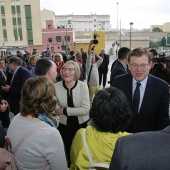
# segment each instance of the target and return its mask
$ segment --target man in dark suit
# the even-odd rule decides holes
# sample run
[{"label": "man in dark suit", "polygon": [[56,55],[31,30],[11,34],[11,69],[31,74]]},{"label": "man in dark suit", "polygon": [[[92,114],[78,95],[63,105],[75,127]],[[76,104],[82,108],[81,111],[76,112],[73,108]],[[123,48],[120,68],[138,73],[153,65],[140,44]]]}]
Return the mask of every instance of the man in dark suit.
[{"label": "man in dark suit", "polygon": [[14,114],[14,115],[18,114],[20,109],[20,105],[21,91],[23,83],[29,78],[33,76],[32,75],[30,71],[22,66],[22,60],[20,58],[16,57],[11,57],[8,61],[8,65],[9,69],[13,74],[10,85],[8,85],[2,86],[2,90],[5,90],[3,91],[8,92],[10,99],[10,109]]},{"label": "man in dark suit", "polygon": [[122,75],[117,77],[113,80],[112,85],[113,86],[123,91],[127,98],[134,116],[133,121],[128,131],[128,132],[132,132],[153,131],[160,130],[164,128],[170,124],[169,115],[169,100],[168,83],[162,80],[151,75],[149,75],[149,71],[152,64],[150,58],[150,53],[147,49],[143,48],[138,48],[131,51],[128,55],[128,67],[131,73],[131,74]]},{"label": "man in dark suit", "polygon": [[170,137],[170,126],[168,126],[168,127],[160,131],[152,132],[144,132],[130,135],[125,137],[119,138],[116,144],[115,148],[109,169],[112,170],[125,170],[123,169],[130,170],[169,170],[170,168],[170,149],[169,145]]},{"label": "man in dark suit", "polygon": [[129,73],[128,72],[127,69],[127,56],[130,51],[130,49],[126,47],[123,47],[119,49],[118,54],[118,59],[116,63],[114,65],[111,70],[110,83],[111,85],[113,80],[116,76],[120,75]]},{"label": "man in dark suit", "polygon": [[103,88],[105,88],[107,79],[108,68],[109,62],[109,55],[105,54],[105,50],[103,49],[102,48],[100,55],[99,56],[103,58],[103,62],[99,67],[98,69],[99,73],[99,84],[101,87],[102,77],[103,79]]}]

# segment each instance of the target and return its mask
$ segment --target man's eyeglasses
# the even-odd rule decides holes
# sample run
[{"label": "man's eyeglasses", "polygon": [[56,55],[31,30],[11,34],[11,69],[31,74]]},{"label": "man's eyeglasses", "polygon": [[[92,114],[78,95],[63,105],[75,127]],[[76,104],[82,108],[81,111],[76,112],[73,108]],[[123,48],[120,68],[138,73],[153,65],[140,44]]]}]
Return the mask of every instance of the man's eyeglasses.
[{"label": "man's eyeglasses", "polygon": [[139,64],[141,65],[135,64],[130,64],[131,68],[136,69],[140,67],[141,69],[145,69],[150,65],[148,64]]}]

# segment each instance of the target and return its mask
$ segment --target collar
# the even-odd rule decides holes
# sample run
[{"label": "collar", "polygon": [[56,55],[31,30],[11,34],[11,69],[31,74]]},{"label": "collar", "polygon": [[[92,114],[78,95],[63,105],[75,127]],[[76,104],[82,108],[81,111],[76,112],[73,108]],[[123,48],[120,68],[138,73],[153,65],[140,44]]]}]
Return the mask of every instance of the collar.
[{"label": "collar", "polygon": [[14,76],[16,74],[18,70],[21,66],[16,67],[18,68],[13,72]]},{"label": "collar", "polygon": [[[142,87],[145,89],[148,78],[148,75],[144,80],[140,82]],[[133,87],[135,87],[137,82],[133,77],[133,81],[132,84],[133,82]]]},{"label": "collar", "polygon": [[[78,82],[78,79],[77,81],[76,79],[75,84],[70,90],[72,90],[77,86]],[[64,79],[63,81],[62,84],[63,82],[63,87],[67,90],[69,90],[65,84],[65,83]]]}]

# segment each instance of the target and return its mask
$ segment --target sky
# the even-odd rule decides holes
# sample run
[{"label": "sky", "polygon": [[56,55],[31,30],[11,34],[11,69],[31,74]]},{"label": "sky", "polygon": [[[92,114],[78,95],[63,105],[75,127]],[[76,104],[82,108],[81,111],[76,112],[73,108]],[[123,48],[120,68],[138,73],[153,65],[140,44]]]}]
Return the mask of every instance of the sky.
[{"label": "sky", "polygon": [[100,15],[104,14],[105,15],[110,15],[110,20],[112,27],[112,28],[116,29],[117,27],[117,19],[118,21],[118,26],[120,30],[120,26],[121,24],[121,29],[129,29],[130,27],[130,22],[133,22],[133,29],[139,29],[150,28],[150,25],[163,25],[163,23],[170,22],[170,9],[169,4],[170,6],[169,0],[40,0],[40,6],[42,11],[44,8],[55,12],[56,15],[66,15],[70,14],[77,15],[85,15],[96,14]]}]

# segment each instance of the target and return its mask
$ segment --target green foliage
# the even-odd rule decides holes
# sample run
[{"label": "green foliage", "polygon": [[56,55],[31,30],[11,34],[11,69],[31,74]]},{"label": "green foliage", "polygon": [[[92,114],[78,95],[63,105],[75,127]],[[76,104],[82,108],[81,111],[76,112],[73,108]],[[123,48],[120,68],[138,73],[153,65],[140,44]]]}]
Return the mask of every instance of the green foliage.
[{"label": "green foliage", "polygon": [[162,30],[158,27],[153,27],[152,32],[163,32],[163,30]]},{"label": "green foliage", "polygon": [[149,46],[149,48],[157,48],[161,46],[161,42],[159,41],[156,42],[150,41]]}]

